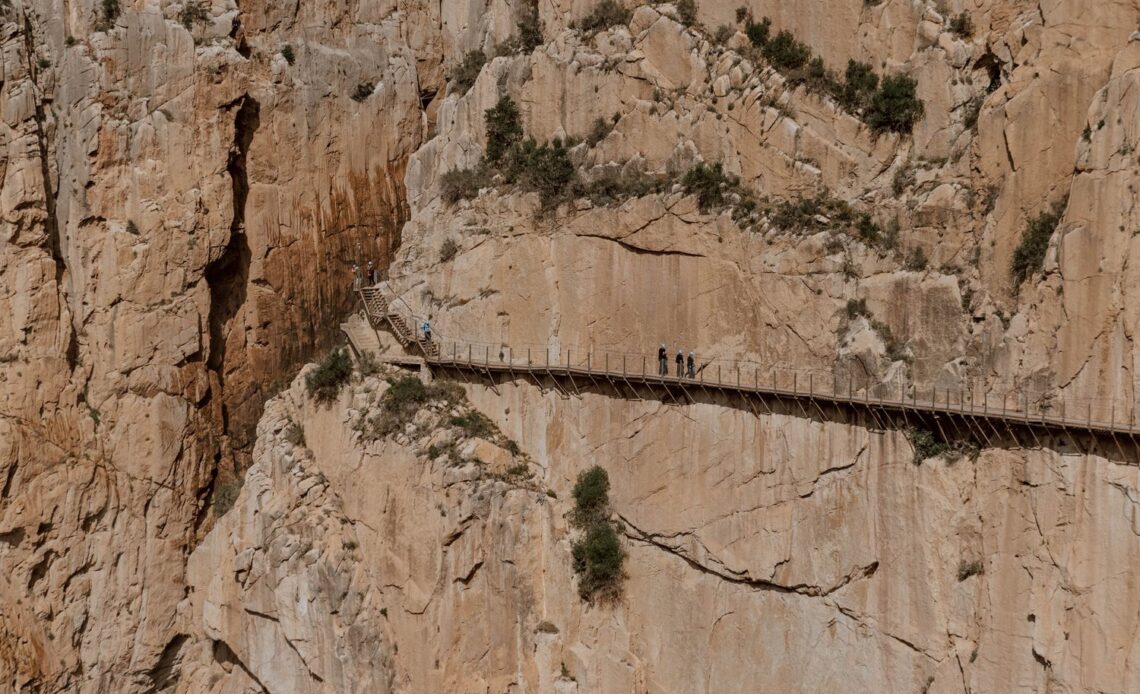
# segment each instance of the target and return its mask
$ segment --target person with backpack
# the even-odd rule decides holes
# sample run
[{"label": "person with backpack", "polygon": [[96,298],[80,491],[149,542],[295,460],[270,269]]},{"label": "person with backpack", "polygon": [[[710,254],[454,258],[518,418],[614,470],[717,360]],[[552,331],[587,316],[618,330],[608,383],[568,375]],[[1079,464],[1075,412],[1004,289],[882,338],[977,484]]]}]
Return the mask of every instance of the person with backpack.
[{"label": "person with backpack", "polygon": [[667,361],[667,352],[665,343],[661,343],[658,351],[659,371],[659,376],[665,376],[668,374]]}]

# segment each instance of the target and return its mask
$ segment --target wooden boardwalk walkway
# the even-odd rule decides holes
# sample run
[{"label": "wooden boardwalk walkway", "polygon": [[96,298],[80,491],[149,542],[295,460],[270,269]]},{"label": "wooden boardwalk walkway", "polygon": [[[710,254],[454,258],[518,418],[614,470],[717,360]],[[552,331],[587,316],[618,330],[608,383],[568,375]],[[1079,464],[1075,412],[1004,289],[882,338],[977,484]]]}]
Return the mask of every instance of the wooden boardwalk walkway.
[{"label": "wooden boardwalk walkway", "polygon": [[[1109,401],[1070,401],[1020,393],[1005,395],[975,393],[971,389],[935,388],[921,392],[909,386],[875,383],[860,384],[828,372],[784,369],[740,362],[714,361],[702,363],[695,378],[659,374],[655,358],[615,352],[481,344],[459,341],[426,340],[419,329],[420,318],[393,308],[385,284],[360,290],[366,313],[374,328],[389,328],[401,344],[422,354],[429,367],[498,382],[527,379],[569,395],[586,390],[617,390],[624,397],[665,399],[679,404],[699,401],[744,404],[756,414],[781,413],[835,421],[855,421],[873,428],[923,428],[945,442],[969,441],[980,447],[1042,446],[1122,456],[1131,463],[1140,458],[1134,408]],[[672,354],[666,365],[674,369]]]}]

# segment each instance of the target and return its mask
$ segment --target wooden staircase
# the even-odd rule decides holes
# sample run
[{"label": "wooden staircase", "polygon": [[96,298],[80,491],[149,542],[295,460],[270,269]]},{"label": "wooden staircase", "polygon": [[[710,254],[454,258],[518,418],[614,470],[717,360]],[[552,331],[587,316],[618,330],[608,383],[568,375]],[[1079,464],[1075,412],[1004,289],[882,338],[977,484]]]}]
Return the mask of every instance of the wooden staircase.
[{"label": "wooden staircase", "polygon": [[392,307],[385,282],[375,286],[361,288],[360,292],[366,313],[374,328],[389,328],[404,349],[414,346],[428,359],[437,359],[440,355],[440,348],[438,342],[426,340],[415,324],[419,319],[412,315],[413,324],[409,326],[409,321]]}]

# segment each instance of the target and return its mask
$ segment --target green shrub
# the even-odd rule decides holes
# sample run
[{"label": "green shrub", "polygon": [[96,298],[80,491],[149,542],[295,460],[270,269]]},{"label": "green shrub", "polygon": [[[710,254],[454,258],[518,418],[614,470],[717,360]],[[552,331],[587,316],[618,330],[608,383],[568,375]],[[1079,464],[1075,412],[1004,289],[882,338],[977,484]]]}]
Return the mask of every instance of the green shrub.
[{"label": "green shrub", "polygon": [[205,2],[201,0],[188,0],[179,13],[179,20],[186,30],[191,30],[194,24],[205,24],[209,19],[209,9]]},{"label": "green shrub", "polygon": [[501,98],[495,106],[485,111],[485,128],[487,143],[485,158],[490,165],[499,165],[507,153],[517,144],[522,141],[523,131],[519,112],[512,98],[508,95]]},{"label": "green shrub", "polygon": [[851,299],[846,303],[845,310],[846,316],[849,320],[853,320],[859,317],[870,317],[871,314],[867,306],[865,298]]},{"label": "green shrub", "polygon": [[452,426],[456,426],[461,428],[467,436],[474,437],[487,438],[494,434],[495,430],[495,426],[485,415],[478,411],[473,410],[462,416],[453,416],[449,421]]},{"label": "green shrub", "polygon": [[628,24],[632,14],[631,10],[614,0],[602,0],[591,13],[581,20],[578,27],[585,33],[592,34],[615,26]]},{"label": "green shrub", "polygon": [[984,574],[984,565],[981,560],[975,559],[970,561],[962,560],[957,571],[957,579],[961,583],[972,576]]},{"label": "green shrub", "polygon": [[477,197],[481,188],[489,186],[491,181],[487,171],[484,167],[478,166],[472,168],[458,169],[447,172],[441,178],[441,195],[446,203],[453,204],[463,199],[473,199]]},{"label": "green shrub", "polygon": [[928,266],[928,260],[922,248],[916,246],[909,251],[904,261],[904,268],[909,271],[921,272],[926,270]]},{"label": "green shrub", "polygon": [[869,244],[874,245],[880,243],[883,237],[881,228],[872,218],[870,214],[860,212],[856,229],[860,239]]},{"label": "green shrub", "polygon": [[588,136],[587,135],[586,141],[591,147],[595,146],[609,135],[613,128],[612,124],[604,119],[599,117],[595,121]]},{"label": "green shrub", "polygon": [[458,244],[451,238],[447,238],[441,243],[440,254],[440,262],[447,262],[453,259],[458,254]]},{"label": "green shrub", "polygon": [[786,30],[780,32],[764,44],[762,48],[763,55],[776,69],[784,71],[799,69],[805,65],[811,57],[811,50],[807,45],[796,40],[792,33]]},{"label": "green shrub", "polygon": [[884,78],[868,106],[865,120],[875,132],[896,132],[902,134],[911,132],[914,125],[924,112],[924,104],[916,95],[917,81],[905,75],[895,75]]},{"label": "green shrub", "polygon": [[357,85],[351,97],[355,102],[363,102],[372,94],[375,88],[375,84],[372,82],[364,82]]},{"label": "green shrub", "polygon": [[770,38],[771,26],[771,21],[768,17],[764,17],[758,24],[750,21],[745,25],[745,33],[754,47],[762,49],[766,46]]},{"label": "green shrub", "polygon": [[280,53],[289,65],[293,65],[295,61],[295,55],[294,50],[292,46],[288,44],[282,47]]},{"label": "green shrub", "polygon": [[735,19],[738,24],[742,23],[749,19],[751,15],[751,13],[748,7],[742,5],[737,8],[735,12]]},{"label": "green shrub", "polygon": [[839,103],[850,111],[858,111],[868,106],[879,84],[879,78],[869,64],[849,59],[842,90],[838,98]]},{"label": "green shrub", "polygon": [[102,18],[104,28],[109,28],[113,25],[120,15],[121,11],[119,0],[102,0]]},{"label": "green shrub", "polygon": [[537,1],[535,0],[524,4],[521,17],[517,24],[518,34],[516,52],[526,53],[528,54],[543,43],[542,25],[539,17]]},{"label": "green shrub", "polygon": [[714,42],[720,45],[726,44],[732,38],[735,33],[734,29],[727,25],[723,25],[718,26],[713,37]]},{"label": "green shrub", "polygon": [[959,36],[964,38],[972,36],[974,28],[971,17],[968,12],[964,11],[950,20],[950,31]]},{"label": "green shrub", "polygon": [[1016,290],[1029,276],[1042,270],[1051,237],[1062,219],[1066,203],[1056,205],[1050,210],[1042,213],[1030,221],[1024,234],[1012,257],[1011,270]]},{"label": "green shrub", "polygon": [[379,373],[380,367],[373,352],[366,350],[359,355],[357,367],[362,376],[370,376]]},{"label": "green shrub", "polygon": [[916,428],[910,430],[908,434],[914,453],[914,463],[919,464],[929,458],[941,455],[949,451],[951,447],[945,442],[940,439],[931,431]]},{"label": "green shrub", "polygon": [[687,26],[692,26],[696,23],[697,9],[697,5],[695,0],[677,0],[675,4],[681,23]]},{"label": "green shrub", "polygon": [[562,142],[556,138],[552,144],[537,144],[531,137],[514,147],[510,155],[506,173],[508,182],[518,184],[522,189],[538,192],[542,198],[544,206],[551,208],[563,200],[576,176],[576,171]]},{"label": "green shrub", "polygon": [[600,467],[595,465],[580,473],[573,489],[573,496],[575,500],[574,522],[580,526],[586,526],[594,522],[605,518],[608,511],[608,493],[610,486],[607,471]]},{"label": "green shrub", "polygon": [[306,442],[303,427],[298,423],[294,421],[290,421],[284,431],[284,437],[287,442],[295,446],[305,446]]},{"label": "green shrub", "polygon": [[625,555],[615,530],[609,522],[599,522],[592,525],[586,530],[585,535],[572,545],[573,566],[578,576],[580,597],[588,601],[608,601],[620,596],[620,581],[623,575],[622,566]]},{"label": "green shrub", "polygon": [[848,228],[857,223],[860,218],[846,202],[824,195],[814,197],[783,201],[769,214],[769,220],[777,229],[784,230],[794,229],[805,232],[812,232],[829,229],[835,230]]},{"label": "green shrub", "polygon": [[467,53],[459,64],[454,70],[451,76],[456,94],[466,94],[475,82],[487,60],[486,56],[482,50],[474,50]]},{"label": "green shrub", "polygon": [[738,187],[739,181],[733,177],[725,174],[722,163],[718,162],[710,166],[704,163],[699,163],[687,171],[681,181],[686,193],[696,195],[698,199],[698,204],[701,211],[706,212],[725,204],[725,194],[727,190]]},{"label": "green shrub", "polygon": [[140,231],[138,227],[132,219],[127,222],[126,231],[133,235],[139,235]]},{"label": "green shrub", "polygon": [[336,398],[342,385],[347,382],[352,372],[351,361],[347,352],[342,348],[336,348],[329,353],[319,366],[306,376],[307,392],[319,402],[328,402]]}]

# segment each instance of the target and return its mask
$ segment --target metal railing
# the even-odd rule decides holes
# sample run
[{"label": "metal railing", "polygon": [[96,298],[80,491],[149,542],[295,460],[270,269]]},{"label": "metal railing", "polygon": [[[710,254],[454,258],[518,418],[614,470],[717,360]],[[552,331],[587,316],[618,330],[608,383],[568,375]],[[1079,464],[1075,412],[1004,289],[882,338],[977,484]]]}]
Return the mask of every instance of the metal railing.
[{"label": "metal railing", "polygon": [[661,374],[656,353],[633,352],[587,347],[493,343],[448,339],[433,330],[433,340],[440,350],[427,361],[445,367],[590,378],[666,386],[679,385],[829,401],[840,403],[935,413],[940,412],[1005,420],[1058,428],[1067,427],[1130,434],[1138,433],[1135,403],[1121,403],[1111,399],[1081,398],[1051,390],[1026,389],[994,391],[994,386],[967,382],[958,387],[918,387],[907,380],[879,381],[865,374],[844,373],[843,369],[828,370],[790,367],[749,361],[697,356],[693,377],[687,375],[687,363],[678,377],[674,352],[667,355],[665,376]]}]

